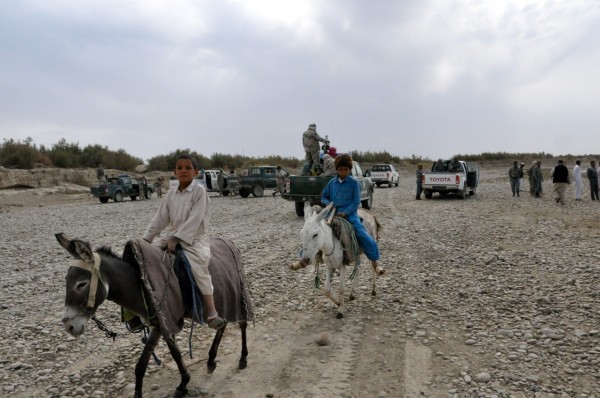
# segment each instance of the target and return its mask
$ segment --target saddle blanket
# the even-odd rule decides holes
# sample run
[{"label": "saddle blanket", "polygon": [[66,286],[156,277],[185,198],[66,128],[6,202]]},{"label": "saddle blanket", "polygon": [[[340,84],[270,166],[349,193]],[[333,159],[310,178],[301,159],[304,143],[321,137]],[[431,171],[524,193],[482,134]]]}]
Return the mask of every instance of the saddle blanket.
[{"label": "saddle blanket", "polygon": [[[140,238],[129,240],[124,249],[123,258],[136,269],[141,282],[149,315],[157,320],[160,327],[172,335],[179,333],[183,327],[185,317],[190,317],[192,312],[190,303],[185,302],[182,297],[191,295],[182,295],[180,285],[175,268],[175,256],[168,253]],[[209,242],[211,249],[211,259],[209,263],[209,270],[214,288],[214,296],[215,306],[220,316],[227,322],[234,323],[244,321],[254,321],[253,307],[245,277],[243,266],[238,250],[232,242],[224,239],[212,238]]]}]

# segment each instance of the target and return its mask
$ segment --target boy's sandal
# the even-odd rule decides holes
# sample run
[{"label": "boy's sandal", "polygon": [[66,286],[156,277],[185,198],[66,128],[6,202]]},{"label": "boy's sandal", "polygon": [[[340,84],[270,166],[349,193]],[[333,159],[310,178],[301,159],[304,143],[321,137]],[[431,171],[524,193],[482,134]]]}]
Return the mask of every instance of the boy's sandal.
[{"label": "boy's sandal", "polygon": [[209,327],[215,330],[218,330],[225,326],[225,322],[221,317],[217,316],[213,317],[210,317],[207,319]]}]

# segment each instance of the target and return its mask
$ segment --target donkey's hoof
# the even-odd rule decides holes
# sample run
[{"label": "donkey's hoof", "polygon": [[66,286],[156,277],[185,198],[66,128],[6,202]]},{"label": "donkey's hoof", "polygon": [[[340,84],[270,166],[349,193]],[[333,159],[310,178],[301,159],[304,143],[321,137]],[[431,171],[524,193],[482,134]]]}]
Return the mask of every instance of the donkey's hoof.
[{"label": "donkey's hoof", "polygon": [[351,301],[355,300],[356,297],[354,295],[350,295],[349,298],[350,302]]},{"label": "donkey's hoof", "polygon": [[216,368],[217,366],[218,365],[214,362],[212,363],[207,363],[207,372],[208,374],[212,374]]},{"label": "donkey's hoof", "polygon": [[386,270],[379,266],[378,266],[374,268],[376,274],[380,276],[385,274],[386,272]]},{"label": "donkey's hoof", "polygon": [[246,369],[247,365],[247,360],[243,359],[245,360],[240,359],[238,367],[239,371],[240,370]]},{"label": "donkey's hoof", "polygon": [[343,313],[339,312],[336,314],[336,318],[338,319],[342,319],[344,317]]},{"label": "donkey's hoof", "polygon": [[188,393],[188,390],[185,388],[177,388],[175,391],[174,395],[173,393],[173,398],[181,398],[185,397]]},{"label": "donkey's hoof", "polygon": [[195,388],[189,388],[188,390],[187,388],[187,393],[183,396],[186,397],[198,397],[202,395],[200,390]]},{"label": "donkey's hoof", "polygon": [[371,294],[374,298],[376,296],[376,292],[374,289],[371,293]]},{"label": "donkey's hoof", "polygon": [[308,265],[301,261],[297,261],[289,266],[290,269],[293,270],[298,270],[306,267]]}]

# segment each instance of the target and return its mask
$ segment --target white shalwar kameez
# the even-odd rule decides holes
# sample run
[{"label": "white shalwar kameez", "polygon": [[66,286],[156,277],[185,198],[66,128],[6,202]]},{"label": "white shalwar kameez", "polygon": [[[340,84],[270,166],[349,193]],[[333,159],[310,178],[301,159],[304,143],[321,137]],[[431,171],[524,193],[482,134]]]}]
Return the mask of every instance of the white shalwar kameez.
[{"label": "white shalwar kameez", "polygon": [[210,213],[209,205],[210,201],[204,187],[199,184],[192,183],[185,189],[180,192],[177,186],[167,192],[157,212],[151,221],[143,236],[144,240],[151,241],[164,230],[160,240],[161,248],[165,245],[167,240],[171,237],[178,238],[190,264],[196,282],[203,295],[213,295],[213,287],[208,269],[211,254],[208,239],[208,232]]},{"label": "white shalwar kameez", "polygon": [[582,195],[583,191],[583,179],[579,165],[575,165],[573,171],[574,182],[575,192],[575,199],[580,200],[581,200]]}]

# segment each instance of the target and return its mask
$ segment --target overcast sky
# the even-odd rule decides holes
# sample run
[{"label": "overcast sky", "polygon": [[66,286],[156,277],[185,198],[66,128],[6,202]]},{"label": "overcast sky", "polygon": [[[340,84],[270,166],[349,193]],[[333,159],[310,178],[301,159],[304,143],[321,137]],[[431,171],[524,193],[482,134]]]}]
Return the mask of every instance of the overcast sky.
[{"label": "overcast sky", "polygon": [[448,157],[456,153],[507,152],[545,152],[557,155],[600,153],[600,2],[593,0],[528,1],[524,0],[417,0],[413,1],[293,0],[164,0],[0,0],[0,137],[21,140],[31,136],[35,144],[50,146],[63,138],[82,147],[97,143],[112,150],[122,149],[145,160],[186,147],[208,156],[219,153],[259,156],[274,155],[302,157],[301,133],[314,121],[321,136],[327,134],[338,150],[384,151],[401,156]]}]

